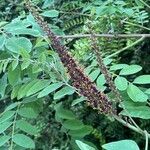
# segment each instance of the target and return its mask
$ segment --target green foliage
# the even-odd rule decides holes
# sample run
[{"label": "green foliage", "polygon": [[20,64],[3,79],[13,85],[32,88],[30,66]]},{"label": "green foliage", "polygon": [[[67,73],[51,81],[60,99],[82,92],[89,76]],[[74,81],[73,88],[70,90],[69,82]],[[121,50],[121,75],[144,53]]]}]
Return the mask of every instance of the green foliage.
[{"label": "green foliage", "polygon": [[104,144],[102,147],[107,150],[124,150],[128,149],[135,150],[139,150],[139,148],[135,142],[131,140],[122,140],[122,141],[107,143],[109,144]]},{"label": "green foliage", "polygon": [[[130,138],[126,134],[123,129],[119,131],[120,125],[104,117],[85,105],[86,99],[80,95],[78,95],[78,91],[72,86],[72,82],[67,72],[53,48],[48,46],[48,40],[39,26],[36,22],[31,14],[25,13],[23,5],[20,1],[10,2],[2,0],[0,8],[0,16],[1,20],[0,25],[0,106],[0,147],[3,149],[34,149],[66,149],[96,150],[102,147],[107,150],[122,150],[129,149],[140,150],[134,141],[129,140],[125,140],[104,144],[105,143],[121,139]],[[44,1],[35,0],[33,4],[38,5],[42,8],[41,15],[48,21],[49,25],[57,35],[84,33],[89,33],[87,26],[87,22],[92,22],[93,29],[95,33],[109,33],[113,34],[122,33],[145,33],[146,29],[141,26],[149,28],[149,12],[142,3],[137,1],[133,2],[132,0],[124,1],[117,0],[113,1],[98,1],[94,0],[84,1],[64,1],[42,0]],[[148,65],[148,61],[147,57],[141,64],[132,61],[133,57],[129,58],[122,53],[117,57],[110,59],[109,56],[129,45],[133,43],[137,39],[120,39],[116,38],[112,39],[100,38],[97,43],[101,48],[103,55],[103,61],[113,77],[114,83],[122,96],[123,105],[119,105],[118,113],[123,116],[130,116],[134,118],[139,122],[142,121],[141,126],[149,127],[149,123],[145,123],[144,120],[150,120],[150,110],[149,106],[150,91],[149,87],[150,83],[150,72],[146,69],[144,64]],[[82,38],[69,41],[62,41],[69,46],[68,51],[76,58],[85,65],[85,72],[92,82],[95,82],[99,90],[104,91],[112,101],[115,95],[110,91],[104,75],[100,70],[88,38]],[[147,48],[138,46],[130,48],[132,53],[127,50],[129,56],[134,54],[135,49],[141,49],[144,53]],[[140,147],[143,139],[138,138],[136,134],[131,133],[131,137],[138,141]],[[138,55],[141,61],[144,56]]]}]

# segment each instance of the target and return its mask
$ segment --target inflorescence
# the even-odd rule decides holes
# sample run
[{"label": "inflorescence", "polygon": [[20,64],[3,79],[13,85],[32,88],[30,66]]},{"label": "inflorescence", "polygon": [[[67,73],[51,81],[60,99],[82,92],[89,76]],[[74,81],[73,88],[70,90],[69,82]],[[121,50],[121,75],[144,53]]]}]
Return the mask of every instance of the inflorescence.
[{"label": "inflorescence", "polygon": [[48,37],[50,40],[51,38],[53,48],[55,49],[59,56],[62,62],[67,69],[71,79],[73,83],[72,83],[74,87],[78,90],[79,93],[87,98],[87,102],[89,106],[90,106],[94,109],[98,110],[98,112],[105,114],[111,114],[115,113],[112,103],[105,94],[97,89],[95,84],[84,74],[82,69],[81,69],[77,63],[68,52],[67,49],[67,47],[61,44],[61,40],[53,33],[49,27],[47,22],[39,15],[38,11],[34,8],[29,0],[26,0],[26,6],[28,9],[32,14],[36,20],[37,22],[44,31]]}]

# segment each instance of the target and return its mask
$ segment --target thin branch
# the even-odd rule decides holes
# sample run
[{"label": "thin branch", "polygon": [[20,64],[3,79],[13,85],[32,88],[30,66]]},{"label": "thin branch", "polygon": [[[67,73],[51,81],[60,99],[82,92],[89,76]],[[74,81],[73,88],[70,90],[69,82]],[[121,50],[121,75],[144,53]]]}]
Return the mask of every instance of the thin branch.
[{"label": "thin branch", "polygon": [[140,2],[144,4],[144,5],[150,9],[150,7],[147,3],[142,0],[139,0]]},{"label": "thin branch", "polygon": [[[96,34],[93,36],[97,37],[110,38],[140,38],[141,37],[150,38],[150,34]],[[58,37],[65,39],[71,38],[69,39],[82,38],[90,38],[91,36],[91,34],[76,34],[74,35],[64,35],[60,36],[60,34]]]},{"label": "thin branch", "polygon": [[126,47],[125,47],[122,49],[106,57],[106,58],[110,58],[113,57],[122,52],[138,44],[145,39],[145,36],[143,36],[143,37],[134,42],[130,45]]},{"label": "thin branch", "polygon": [[144,26],[130,22],[126,21],[122,21],[122,23],[124,23],[137,27],[150,31],[150,28],[148,28]]},{"label": "thin branch", "polygon": [[60,11],[60,13],[65,14],[69,14],[73,15],[71,14],[83,16],[91,17],[91,15],[87,14],[80,13],[74,12],[70,12]]},{"label": "thin branch", "polygon": [[[116,115],[113,115],[114,118],[123,125],[138,133],[139,133],[144,136],[145,136],[145,131],[143,131],[138,128],[137,128],[129,123],[123,120],[123,119]],[[150,134],[148,133],[146,133],[147,137],[150,138]]]}]

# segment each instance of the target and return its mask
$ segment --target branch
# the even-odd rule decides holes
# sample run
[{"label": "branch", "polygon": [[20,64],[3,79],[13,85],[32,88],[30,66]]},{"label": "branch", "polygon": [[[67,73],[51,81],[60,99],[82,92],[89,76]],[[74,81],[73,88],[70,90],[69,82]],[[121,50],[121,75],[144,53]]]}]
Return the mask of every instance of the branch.
[{"label": "branch", "polygon": [[140,2],[144,4],[144,5],[150,9],[150,7],[147,3],[142,0],[139,0]]},{"label": "branch", "polygon": [[[140,38],[141,37],[150,38],[150,34],[96,34],[93,36],[97,37],[110,38]],[[75,35],[64,35],[60,36],[60,34],[58,37],[65,39],[71,38],[69,39],[82,38],[90,38],[91,36],[91,34],[77,34]]]},{"label": "branch", "polygon": [[110,58],[128,49],[138,44],[146,38],[144,36],[134,42],[130,45],[125,47],[118,51],[106,57],[106,58]]},{"label": "branch", "polygon": [[[134,131],[141,134],[141,135],[145,136],[145,134],[146,134],[147,137],[150,138],[150,134],[149,133],[147,133],[147,131],[144,131],[136,127],[125,121],[123,119],[116,115],[113,115],[114,118],[119,122],[120,122],[121,124],[131,129],[132,130]],[[145,133],[146,132],[146,133]]]}]

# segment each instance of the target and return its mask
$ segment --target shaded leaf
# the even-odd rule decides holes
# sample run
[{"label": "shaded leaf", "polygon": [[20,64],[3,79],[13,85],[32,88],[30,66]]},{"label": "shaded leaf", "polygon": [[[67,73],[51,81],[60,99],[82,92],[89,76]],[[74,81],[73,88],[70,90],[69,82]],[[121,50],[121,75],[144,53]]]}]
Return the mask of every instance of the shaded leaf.
[{"label": "shaded leaf", "polygon": [[70,130],[69,133],[72,137],[78,138],[82,138],[87,135],[91,133],[93,130],[94,129],[90,126],[88,126],[84,125],[84,127],[78,130]]},{"label": "shaded leaf", "polygon": [[62,123],[65,128],[71,130],[76,130],[80,129],[84,127],[83,123],[79,120],[67,120]]}]

